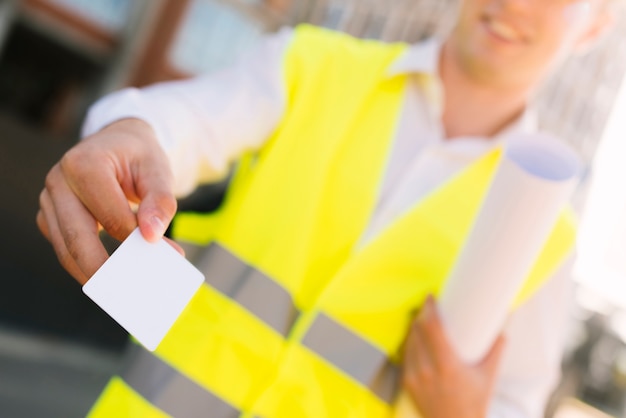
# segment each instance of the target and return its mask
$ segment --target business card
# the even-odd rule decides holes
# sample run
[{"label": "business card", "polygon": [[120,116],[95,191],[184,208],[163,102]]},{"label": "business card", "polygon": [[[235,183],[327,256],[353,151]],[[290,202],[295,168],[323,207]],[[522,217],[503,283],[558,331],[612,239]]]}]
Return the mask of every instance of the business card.
[{"label": "business card", "polygon": [[153,243],[146,242],[137,227],[83,287],[83,292],[150,351],[154,351],[190,301],[204,280],[202,273],[198,270],[164,240]]}]

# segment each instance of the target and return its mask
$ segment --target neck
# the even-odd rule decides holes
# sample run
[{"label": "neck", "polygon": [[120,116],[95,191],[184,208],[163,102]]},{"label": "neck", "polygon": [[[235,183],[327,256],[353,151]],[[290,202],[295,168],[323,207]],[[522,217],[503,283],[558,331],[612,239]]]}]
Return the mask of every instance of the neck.
[{"label": "neck", "polygon": [[523,114],[531,90],[525,86],[521,86],[498,84],[486,77],[473,77],[459,65],[448,42],[444,45],[440,59],[440,74],[443,85],[444,95],[443,123],[446,138],[451,139],[462,136],[475,136],[491,138]]}]

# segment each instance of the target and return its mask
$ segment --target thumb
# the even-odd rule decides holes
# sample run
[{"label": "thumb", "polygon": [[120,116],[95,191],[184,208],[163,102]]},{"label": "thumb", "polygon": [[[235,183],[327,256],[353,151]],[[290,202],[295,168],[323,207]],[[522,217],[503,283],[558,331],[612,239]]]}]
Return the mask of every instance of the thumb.
[{"label": "thumb", "polygon": [[175,215],[177,207],[177,202],[173,193],[173,177],[166,162],[145,167],[141,170],[136,184],[137,192],[140,202],[137,214],[137,221],[141,232],[144,238],[150,242],[154,242],[161,238]]},{"label": "thumb", "polygon": [[504,350],[506,346],[506,337],[501,334],[496,340],[492,346],[490,350],[482,361],[480,367],[484,372],[490,383],[496,382],[495,380]]}]

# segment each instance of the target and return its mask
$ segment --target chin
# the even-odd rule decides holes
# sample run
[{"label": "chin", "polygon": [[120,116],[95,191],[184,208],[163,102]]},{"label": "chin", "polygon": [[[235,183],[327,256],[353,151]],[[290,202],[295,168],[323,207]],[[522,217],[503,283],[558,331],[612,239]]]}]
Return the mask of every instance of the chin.
[{"label": "chin", "polygon": [[503,78],[516,73],[528,64],[528,56],[522,53],[521,48],[502,48],[497,45],[495,46],[481,40],[474,42],[466,42],[457,52],[457,61],[461,68],[472,73],[476,76]]},{"label": "chin", "polygon": [[518,84],[519,80],[524,78],[520,73],[520,69],[524,67],[524,60],[511,59],[511,57],[504,57],[491,53],[484,53],[482,54],[475,54],[465,58],[460,64],[463,71],[473,79],[492,85],[503,85]]}]

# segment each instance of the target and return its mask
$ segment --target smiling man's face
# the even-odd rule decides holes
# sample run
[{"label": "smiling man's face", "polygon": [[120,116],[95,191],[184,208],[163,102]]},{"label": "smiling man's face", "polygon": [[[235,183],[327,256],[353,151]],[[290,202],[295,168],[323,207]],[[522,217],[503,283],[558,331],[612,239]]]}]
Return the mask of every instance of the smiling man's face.
[{"label": "smiling man's face", "polygon": [[554,66],[574,50],[594,40],[609,23],[610,17],[604,2],[611,0],[463,0],[459,20],[447,43],[448,51],[459,67],[470,76],[495,85],[531,86],[540,82]]}]

